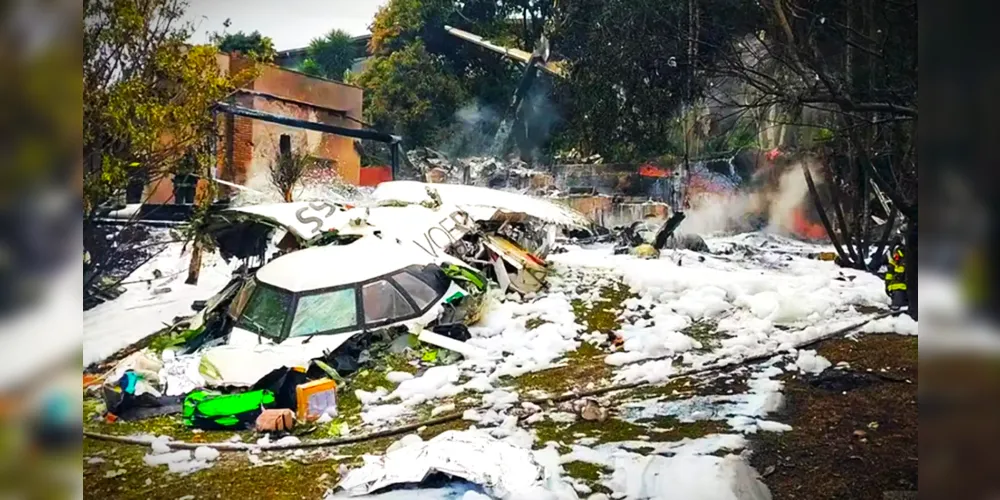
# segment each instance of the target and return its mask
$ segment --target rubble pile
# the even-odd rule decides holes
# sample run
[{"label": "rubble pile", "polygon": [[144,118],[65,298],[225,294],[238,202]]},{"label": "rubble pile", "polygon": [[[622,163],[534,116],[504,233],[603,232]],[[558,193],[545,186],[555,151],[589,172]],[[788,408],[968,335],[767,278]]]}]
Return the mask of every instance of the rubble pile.
[{"label": "rubble pile", "polygon": [[[140,444],[153,448],[142,462],[179,475],[230,464],[216,451],[244,451],[253,465],[334,460],[341,465],[326,498],[387,493],[400,498],[546,498],[577,498],[600,486],[618,497],[648,498],[684,487],[685,498],[769,498],[745,492],[764,491],[741,455],[747,434],[788,430],[787,425],[765,419],[780,406],[781,373],[815,373],[833,367],[817,353],[786,348],[819,337],[861,317],[860,309],[885,304],[879,280],[857,270],[841,271],[810,256],[828,248],[766,235],[700,238],[675,232],[683,217],[643,220],[611,230],[589,226],[581,215],[548,200],[483,187],[398,181],[380,184],[363,205],[333,202],[281,203],[228,209],[211,225],[217,249],[233,263],[231,279],[209,300],[186,301],[196,312],[130,355],[93,366],[84,377],[85,393],[104,404],[85,418],[122,436],[131,428],[122,422],[156,417],[157,434],[167,420],[193,435],[186,450],[164,435]],[[615,384],[662,383],[690,368],[772,352],[778,357],[747,372],[746,387],[718,397],[635,392],[626,400],[590,392]],[[700,433],[674,441],[660,425],[663,419]],[[165,295],[150,293],[145,315],[160,304]],[[725,496],[697,496],[701,488],[726,489]],[[891,329],[916,331],[916,324],[891,325]],[[403,437],[385,448],[388,431]],[[359,444],[341,456],[345,439]],[[332,452],[311,451],[338,442]],[[600,471],[583,477],[581,467]],[[363,454],[362,462],[342,459]]]},{"label": "rubble pile", "polygon": [[429,148],[419,148],[407,152],[407,158],[422,178],[428,182],[438,183],[462,184],[498,188],[504,188],[522,190],[526,189],[533,193],[543,193],[553,189],[554,179],[550,173],[530,168],[527,163],[517,158],[504,159],[488,156],[476,156],[451,159],[443,153]]},{"label": "rubble pile", "polygon": [[555,154],[555,160],[563,164],[577,164],[575,165],[591,164],[598,165],[604,162],[603,157],[599,154],[595,154],[588,156],[583,156],[577,149],[571,149],[568,151],[562,151]]},{"label": "rubble pile", "polygon": [[204,430],[251,429],[281,433],[307,422],[333,420],[338,414],[338,392],[362,394],[353,377],[383,362],[387,355],[402,356],[430,366],[485,358],[486,351],[469,343],[469,326],[478,322],[489,301],[533,295],[545,288],[549,269],[546,259],[560,230],[585,228],[589,221],[579,213],[542,199],[482,187],[401,181],[382,183],[362,207],[340,201],[280,203],[234,207],[216,214],[205,228],[222,258],[230,264],[231,278],[211,298],[190,303],[196,314],[180,319],[129,356],[90,366],[90,392],[103,400],[108,422],[182,413],[185,426]]}]

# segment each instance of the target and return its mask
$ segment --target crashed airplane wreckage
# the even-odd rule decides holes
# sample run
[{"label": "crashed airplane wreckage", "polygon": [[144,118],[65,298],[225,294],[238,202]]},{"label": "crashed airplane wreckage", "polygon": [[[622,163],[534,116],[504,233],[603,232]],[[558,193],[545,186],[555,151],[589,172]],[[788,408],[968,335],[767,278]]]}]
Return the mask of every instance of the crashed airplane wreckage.
[{"label": "crashed airplane wreckage", "polygon": [[[207,228],[224,260],[243,260],[229,284],[209,300],[193,304],[200,311],[154,341],[152,348],[134,353],[101,376],[108,411],[124,419],[160,414],[158,408],[177,401],[162,401],[158,397],[175,398],[208,388],[255,391],[282,377],[275,373],[301,366],[309,376],[343,382],[375,353],[403,341],[404,346],[425,344],[471,358],[484,354],[463,342],[469,338],[468,325],[478,322],[490,288],[526,294],[542,289],[549,269],[544,258],[553,247],[559,230],[585,229],[590,221],[572,210],[544,200],[484,188],[389,181],[374,191],[375,204],[360,206],[330,202],[283,203],[229,208],[215,215]],[[137,406],[134,398],[121,398],[123,389],[137,385],[121,382],[137,373],[146,374],[147,402]]]},{"label": "crashed airplane wreckage", "polygon": [[499,284],[503,293],[509,289],[522,294],[536,292],[543,286],[547,270],[545,259],[561,232],[590,232],[590,221],[572,209],[538,198],[473,186],[422,183],[411,181],[384,182],[371,194],[376,203],[364,207],[332,202],[281,203],[233,208],[220,212],[210,230],[223,257],[265,263],[276,231],[285,232],[276,245],[279,255],[302,248],[330,245],[345,245],[364,237],[375,237],[418,248],[433,257],[453,258],[477,269]]},{"label": "crashed airplane wreckage", "polygon": [[229,303],[225,316],[232,323],[226,344],[206,350],[201,361],[210,373],[201,372],[211,385],[251,385],[273,369],[283,366],[307,366],[312,359],[324,358],[341,376],[356,371],[359,353],[379,338],[388,339],[392,331],[418,333],[418,339],[433,344],[440,342],[435,334],[422,330],[442,328],[462,342],[468,338],[468,332],[453,326],[476,318],[486,284],[477,272],[459,263],[437,262],[425,253],[395,243],[364,238],[350,245],[307,248],[275,259],[259,269],[253,278],[245,281]]}]

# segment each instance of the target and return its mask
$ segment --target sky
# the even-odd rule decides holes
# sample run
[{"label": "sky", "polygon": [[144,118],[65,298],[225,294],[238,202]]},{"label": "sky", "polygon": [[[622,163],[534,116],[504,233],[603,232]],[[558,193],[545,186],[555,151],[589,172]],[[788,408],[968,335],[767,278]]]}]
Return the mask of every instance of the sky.
[{"label": "sky", "polygon": [[196,43],[208,43],[211,32],[223,32],[225,19],[230,19],[231,25],[226,31],[231,33],[239,31],[250,32],[256,30],[272,39],[276,50],[285,50],[307,46],[313,38],[320,37],[336,27],[353,35],[366,34],[376,11],[388,0],[189,0],[189,5],[185,18],[195,25],[195,33],[189,41]]}]

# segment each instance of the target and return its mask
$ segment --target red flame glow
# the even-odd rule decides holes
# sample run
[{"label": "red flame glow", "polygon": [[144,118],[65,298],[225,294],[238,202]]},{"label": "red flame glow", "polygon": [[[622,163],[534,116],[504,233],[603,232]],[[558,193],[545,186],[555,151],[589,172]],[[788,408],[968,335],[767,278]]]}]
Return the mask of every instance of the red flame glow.
[{"label": "red flame glow", "polygon": [[647,163],[642,165],[639,169],[638,175],[648,177],[669,177],[671,174],[669,170],[662,169],[655,166],[651,164]]},{"label": "red flame glow", "polygon": [[809,240],[815,240],[826,239],[827,235],[826,231],[822,225],[812,221],[807,217],[805,209],[798,207],[793,214],[793,226],[792,230],[795,235],[801,238]]}]

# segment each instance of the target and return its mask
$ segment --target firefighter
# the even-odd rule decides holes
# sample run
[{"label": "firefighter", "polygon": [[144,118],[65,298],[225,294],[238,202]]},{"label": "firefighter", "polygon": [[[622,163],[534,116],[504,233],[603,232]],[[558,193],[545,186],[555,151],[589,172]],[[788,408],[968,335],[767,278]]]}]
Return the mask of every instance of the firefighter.
[{"label": "firefighter", "polygon": [[908,305],[907,288],[905,270],[905,261],[904,248],[901,240],[897,240],[894,244],[886,264],[887,269],[885,274],[886,292],[889,296],[891,300],[891,309],[896,310]]}]

